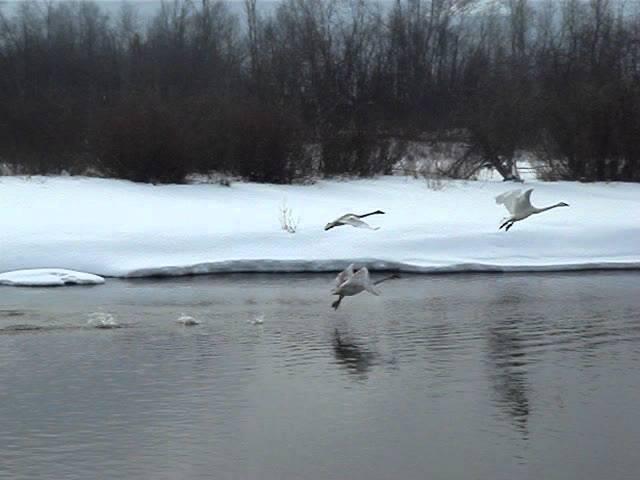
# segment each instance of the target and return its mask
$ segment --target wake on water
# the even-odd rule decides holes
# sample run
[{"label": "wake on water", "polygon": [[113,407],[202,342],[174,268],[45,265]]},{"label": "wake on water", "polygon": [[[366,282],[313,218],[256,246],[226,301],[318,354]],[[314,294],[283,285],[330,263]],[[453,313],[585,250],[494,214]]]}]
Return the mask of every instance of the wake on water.
[{"label": "wake on water", "polygon": [[201,322],[190,316],[183,313],[176,321],[184,326],[196,326],[200,324]]},{"label": "wake on water", "polygon": [[105,329],[121,328],[121,325],[117,322],[112,314],[104,312],[94,312],[89,314],[87,323],[94,328]]}]

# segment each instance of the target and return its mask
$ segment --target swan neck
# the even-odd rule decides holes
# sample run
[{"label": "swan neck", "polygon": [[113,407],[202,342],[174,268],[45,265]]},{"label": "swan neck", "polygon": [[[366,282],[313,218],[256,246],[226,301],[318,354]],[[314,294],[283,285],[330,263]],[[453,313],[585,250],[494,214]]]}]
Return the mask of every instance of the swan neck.
[{"label": "swan neck", "polygon": [[360,215],[357,215],[358,218],[364,218],[373,215],[378,214],[378,211],[375,211]]},{"label": "swan neck", "polygon": [[535,213],[539,213],[550,210],[551,209],[562,206],[561,203],[559,203],[547,207],[541,208],[537,208]]}]

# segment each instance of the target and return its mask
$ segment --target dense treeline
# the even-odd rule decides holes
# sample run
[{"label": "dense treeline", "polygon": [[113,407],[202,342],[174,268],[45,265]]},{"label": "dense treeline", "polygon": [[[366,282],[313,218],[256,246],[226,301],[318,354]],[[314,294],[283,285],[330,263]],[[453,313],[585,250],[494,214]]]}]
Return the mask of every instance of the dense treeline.
[{"label": "dense treeline", "polygon": [[532,151],[547,162],[549,173],[557,178],[640,181],[640,13],[614,0],[565,0],[544,2],[527,0],[395,0],[378,3],[361,0],[282,0],[274,11],[261,10],[259,1],[244,0],[244,15],[233,15],[227,3],[211,0],[165,2],[150,21],[143,22],[132,5],[123,4],[117,15],[108,16],[95,2],[25,2],[12,15],[0,8],[0,161],[24,172],[93,171],[138,181],[180,182],[187,173],[219,171],[257,181],[288,182],[316,173],[325,175],[389,173],[412,141],[456,142],[464,146],[463,153],[449,168],[450,175],[472,172],[474,167],[491,164],[505,177],[512,175],[512,160],[518,151]]}]

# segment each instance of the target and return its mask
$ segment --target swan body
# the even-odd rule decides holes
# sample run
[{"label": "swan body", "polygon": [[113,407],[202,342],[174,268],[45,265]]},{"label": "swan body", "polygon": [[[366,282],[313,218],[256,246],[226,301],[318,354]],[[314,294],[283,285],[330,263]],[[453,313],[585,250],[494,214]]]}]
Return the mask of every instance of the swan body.
[{"label": "swan body", "polygon": [[373,230],[378,230],[380,227],[372,227],[361,219],[368,216],[380,214],[384,214],[386,213],[380,210],[377,210],[372,212],[361,215],[354,214],[352,213],[348,213],[329,223],[325,226],[324,230],[326,231],[332,228],[340,226],[349,225],[358,228],[363,228]]},{"label": "swan body", "polygon": [[543,208],[534,207],[531,203],[530,198],[533,188],[523,192],[519,189],[506,192],[496,197],[495,200],[497,204],[504,205],[510,215],[504,219],[499,229],[506,227],[505,231],[509,230],[515,222],[523,220],[534,214],[537,214],[558,207],[568,207],[568,203],[562,202]]},{"label": "swan body", "polygon": [[335,288],[330,292],[334,295],[339,295],[338,299],[331,305],[334,309],[338,308],[342,300],[346,296],[352,296],[360,293],[366,291],[378,297],[381,293],[376,287],[376,285],[390,279],[400,278],[395,274],[374,282],[371,280],[369,272],[367,268],[363,267],[355,271],[353,264],[350,264],[347,268],[338,274],[335,280]]}]

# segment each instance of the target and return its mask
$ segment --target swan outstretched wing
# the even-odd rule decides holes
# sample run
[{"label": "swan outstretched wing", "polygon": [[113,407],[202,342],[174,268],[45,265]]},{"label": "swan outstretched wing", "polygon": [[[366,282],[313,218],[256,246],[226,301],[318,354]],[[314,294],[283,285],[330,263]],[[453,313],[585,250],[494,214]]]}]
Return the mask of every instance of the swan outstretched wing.
[{"label": "swan outstretched wing", "polygon": [[531,205],[530,197],[533,190],[533,188],[526,190],[523,195],[519,197],[518,202],[517,209],[520,210],[528,210],[533,208],[532,203]]},{"label": "swan outstretched wing", "polygon": [[380,292],[374,285],[371,280],[369,272],[366,267],[362,267],[355,273],[351,280],[351,283],[354,284],[360,285],[366,290],[374,295],[379,296]]},{"label": "swan outstretched wing", "polygon": [[370,275],[368,270],[367,267],[363,267],[359,269],[358,269],[353,276],[352,281],[362,283],[370,283]]},{"label": "swan outstretched wing", "polygon": [[335,287],[339,287],[351,279],[354,275],[354,264],[350,264],[348,267],[338,274],[335,280]]},{"label": "swan outstretched wing", "polygon": [[338,220],[344,224],[350,225],[357,228],[363,228],[367,229],[376,230],[380,227],[372,227],[367,223],[354,215],[345,215]]},{"label": "swan outstretched wing", "polygon": [[[501,194],[495,197],[496,204],[503,205],[508,210],[510,214],[514,215],[519,207],[519,200],[521,197],[522,192],[520,189],[516,189]],[[528,191],[530,196],[530,189],[529,191]]]}]

